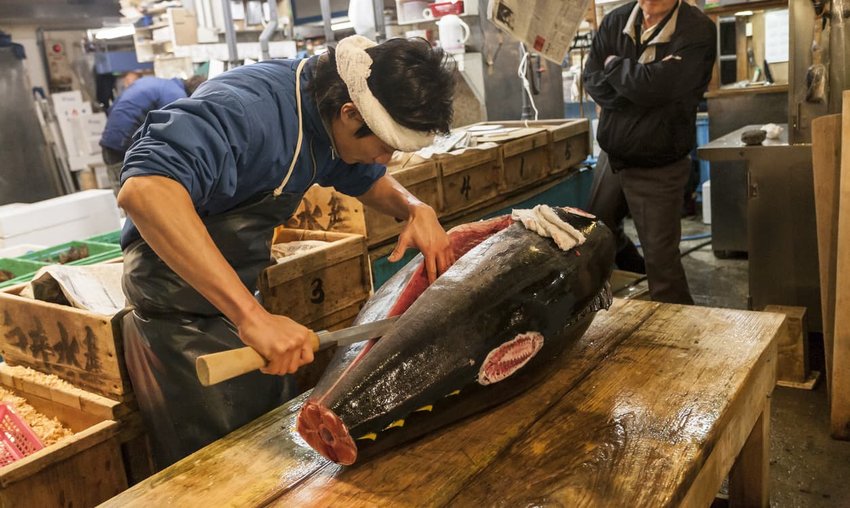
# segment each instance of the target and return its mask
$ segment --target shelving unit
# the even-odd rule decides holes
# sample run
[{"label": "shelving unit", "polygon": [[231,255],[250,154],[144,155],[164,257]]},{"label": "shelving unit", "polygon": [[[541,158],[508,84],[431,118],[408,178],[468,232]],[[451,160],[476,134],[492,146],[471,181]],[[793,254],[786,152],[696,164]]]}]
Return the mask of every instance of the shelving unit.
[{"label": "shelving unit", "polygon": [[[425,18],[420,13],[429,5],[436,3],[450,3],[448,2],[433,2],[402,0],[395,0],[397,16],[398,16],[398,25],[410,25],[422,23],[430,23],[438,21],[440,17]],[[463,0],[463,11],[458,15],[462,17],[467,16],[478,16],[478,4],[477,0]],[[407,10],[412,8],[405,9],[405,5],[411,5],[413,4],[420,4],[421,8],[411,10],[418,11],[417,17],[410,16]]]}]

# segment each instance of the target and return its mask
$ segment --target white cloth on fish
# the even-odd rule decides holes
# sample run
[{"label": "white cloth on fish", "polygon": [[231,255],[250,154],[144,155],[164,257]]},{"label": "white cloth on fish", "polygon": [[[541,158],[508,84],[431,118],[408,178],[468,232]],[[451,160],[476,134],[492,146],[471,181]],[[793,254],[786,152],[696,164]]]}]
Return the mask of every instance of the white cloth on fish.
[{"label": "white cloth on fish", "polygon": [[552,238],[561,250],[567,251],[585,242],[585,236],[568,223],[559,218],[555,211],[549,205],[538,205],[531,209],[512,209],[512,219],[520,222],[528,229],[535,232],[544,237]]},{"label": "white cloth on fish", "polygon": [[352,100],[369,128],[383,141],[397,150],[408,152],[414,152],[430,145],[434,138],[434,133],[418,131],[405,127],[395,121],[369,89],[367,78],[371,75],[372,58],[365,50],[376,45],[373,41],[358,35],[354,35],[345,38],[338,43],[336,49],[336,63],[338,74],[346,85]]}]

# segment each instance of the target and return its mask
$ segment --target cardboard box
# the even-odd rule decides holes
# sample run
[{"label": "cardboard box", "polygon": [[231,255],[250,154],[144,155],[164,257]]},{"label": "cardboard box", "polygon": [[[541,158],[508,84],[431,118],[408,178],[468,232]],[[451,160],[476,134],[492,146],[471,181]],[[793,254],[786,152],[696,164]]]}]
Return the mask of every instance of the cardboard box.
[{"label": "cardboard box", "polygon": [[194,13],[184,8],[167,8],[167,16],[172,33],[171,36],[174,46],[198,44],[198,39],[197,31],[198,27]]}]

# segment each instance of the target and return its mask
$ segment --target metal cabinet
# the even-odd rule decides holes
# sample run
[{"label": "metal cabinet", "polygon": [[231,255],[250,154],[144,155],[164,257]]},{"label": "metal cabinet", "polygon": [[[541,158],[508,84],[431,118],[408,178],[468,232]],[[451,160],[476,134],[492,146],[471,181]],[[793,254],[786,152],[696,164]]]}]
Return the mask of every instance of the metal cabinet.
[{"label": "metal cabinet", "polygon": [[786,130],[779,140],[767,140],[760,146],[744,146],[740,141],[740,133],[760,126],[751,124],[709,143],[699,149],[699,157],[712,161],[737,161],[745,164],[747,178],[746,187],[747,209],[747,246],[749,253],[749,283],[750,307],[757,310],[771,304],[802,306],[808,308],[810,328],[818,332],[821,328],[817,238],[812,171],[811,144],[788,145]]},{"label": "metal cabinet", "polygon": [[[743,161],[711,161],[710,166],[710,176],[712,191],[711,207],[713,236],[711,246],[718,257],[747,252],[747,200],[746,193],[747,171]],[[788,115],[787,102],[787,85],[775,85],[741,89],[719,90],[706,94],[709,117],[709,140],[715,140],[747,124],[786,123]]]}]

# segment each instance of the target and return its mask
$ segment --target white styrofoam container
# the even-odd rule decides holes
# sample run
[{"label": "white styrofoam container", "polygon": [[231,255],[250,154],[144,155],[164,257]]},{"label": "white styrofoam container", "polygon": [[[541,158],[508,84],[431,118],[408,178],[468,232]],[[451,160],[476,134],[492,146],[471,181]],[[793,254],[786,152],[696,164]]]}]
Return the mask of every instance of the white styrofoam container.
[{"label": "white styrofoam container", "polygon": [[50,94],[51,100],[55,109],[66,109],[75,107],[82,104],[82,94],[78,89],[66,92],[55,92]]},{"label": "white styrofoam container", "polygon": [[710,180],[708,180],[703,183],[702,188],[702,214],[703,218],[702,220],[704,224],[711,224],[711,191]]},{"label": "white styrofoam container", "polygon": [[120,228],[120,216],[116,200],[112,190],[89,190],[26,205],[0,207],[0,247],[7,247],[25,244],[37,244],[51,246],[74,240],[79,240],[95,235],[109,232]]},{"label": "white styrofoam container", "polygon": [[101,150],[99,145],[99,141],[106,124],[106,115],[103,113],[92,113],[88,114],[82,114],[70,120],[73,126],[74,141],[76,145],[77,155],[83,155],[100,154]]}]

